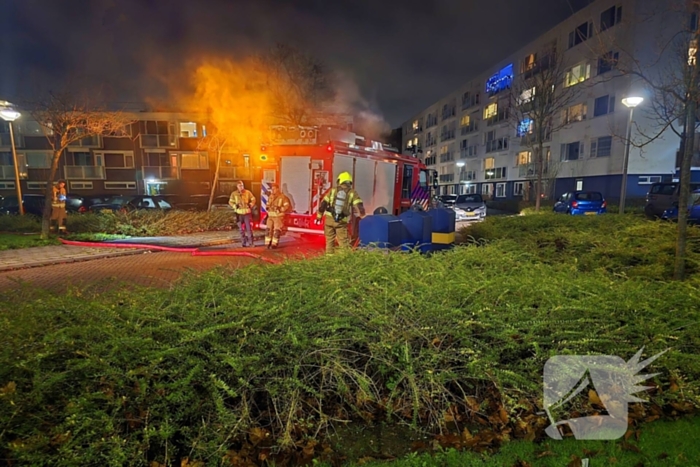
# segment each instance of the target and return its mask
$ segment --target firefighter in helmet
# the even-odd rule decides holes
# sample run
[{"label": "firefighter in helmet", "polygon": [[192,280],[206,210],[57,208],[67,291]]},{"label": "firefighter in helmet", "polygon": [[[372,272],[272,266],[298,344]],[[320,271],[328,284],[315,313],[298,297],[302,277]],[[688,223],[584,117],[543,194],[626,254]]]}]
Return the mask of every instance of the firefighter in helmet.
[{"label": "firefighter in helmet", "polygon": [[289,199],[279,188],[278,184],[271,184],[271,193],[267,205],[267,229],[265,239],[265,244],[270,248],[277,248],[284,226],[284,218],[286,213],[290,211],[291,207],[291,203]]},{"label": "firefighter in helmet", "polygon": [[237,190],[232,192],[229,199],[229,205],[234,209],[237,216],[241,234],[242,246],[246,248],[249,244],[253,248],[254,242],[252,228],[252,210],[256,204],[255,196],[250,191],[246,190],[243,181],[238,181],[237,186]]},{"label": "firefighter in helmet", "polygon": [[[58,233],[65,232],[66,230],[66,201],[67,197],[65,185],[66,185],[65,180],[59,180],[52,188],[51,217],[51,221],[56,221],[56,225]],[[52,230],[51,226],[49,230]]]},{"label": "firefighter in helmet", "polygon": [[334,250],[336,239],[340,248],[350,248],[349,229],[349,223],[356,210],[360,218],[364,218],[366,214],[362,199],[352,187],[352,176],[347,172],[342,172],[337,179],[337,186],[331,189],[323,198],[320,205],[315,224],[319,226],[325,216],[324,232],[326,240],[326,253],[330,253]]}]

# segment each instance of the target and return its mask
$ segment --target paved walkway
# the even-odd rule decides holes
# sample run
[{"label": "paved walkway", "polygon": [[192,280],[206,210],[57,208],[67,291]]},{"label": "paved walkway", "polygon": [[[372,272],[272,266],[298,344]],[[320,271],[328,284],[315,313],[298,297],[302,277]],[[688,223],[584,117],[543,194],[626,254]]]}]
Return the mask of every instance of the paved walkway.
[{"label": "paved walkway", "polygon": [[[143,248],[130,248],[118,247],[114,248],[66,245],[49,246],[0,251],[0,271],[6,271],[66,263],[70,263],[110,257],[117,257],[144,253]],[[240,231],[227,231],[225,232],[206,232],[188,235],[168,237],[137,237],[126,239],[121,239],[102,243],[135,244],[144,244],[160,246],[187,248],[201,248],[219,245],[224,245],[230,248],[240,247]],[[264,232],[255,232],[254,239],[261,244],[264,237]]]},{"label": "paved walkway", "polygon": [[[170,288],[186,271],[204,271],[217,267],[239,268],[250,264],[261,263],[260,259],[232,256],[193,256],[189,253],[153,252],[138,250],[131,254],[119,257],[102,258],[78,263],[65,264],[55,264],[13,271],[0,272],[0,302],[36,298],[41,292],[60,293],[72,288],[79,288],[83,294],[97,294],[122,287],[131,288],[135,286]],[[262,246],[237,250],[260,255],[279,260],[286,258],[300,258],[323,254],[324,244],[318,241],[296,241],[290,238],[283,238],[284,242],[278,250],[268,250]],[[222,250],[224,246],[215,246],[206,250]]]}]

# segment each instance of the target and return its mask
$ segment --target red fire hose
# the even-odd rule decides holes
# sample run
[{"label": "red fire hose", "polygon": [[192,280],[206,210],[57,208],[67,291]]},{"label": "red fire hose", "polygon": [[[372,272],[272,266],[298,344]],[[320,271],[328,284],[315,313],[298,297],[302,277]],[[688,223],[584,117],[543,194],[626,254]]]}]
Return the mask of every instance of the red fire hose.
[{"label": "red fire hose", "polygon": [[76,246],[91,247],[122,248],[136,248],[161,251],[184,253],[191,253],[192,256],[233,256],[248,257],[268,262],[274,264],[279,264],[279,261],[249,252],[237,251],[202,251],[196,247],[169,247],[154,245],[142,244],[90,242],[72,241],[59,238],[60,242],[66,245]]}]

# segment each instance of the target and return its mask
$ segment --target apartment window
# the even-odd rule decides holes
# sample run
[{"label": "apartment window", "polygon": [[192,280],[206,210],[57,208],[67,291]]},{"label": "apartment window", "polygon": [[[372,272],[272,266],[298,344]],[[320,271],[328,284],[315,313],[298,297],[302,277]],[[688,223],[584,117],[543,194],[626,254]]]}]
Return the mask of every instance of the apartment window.
[{"label": "apartment window", "polygon": [[583,63],[575,66],[566,72],[565,81],[565,86],[567,87],[575,85],[584,81],[590,78],[590,64]]},{"label": "apartment window", "polygon": [[45,132],[49,135],[53,135],[53,131],[49,128],[44,127],[36,121],[32,120],[24,120],[21,124],[18,132],[26,136],[35,137],[33,136],[41,137],[45,136]]},{"label": "apartment window", "polygon": [[16,189],[16,186],[14,182],[7,181],[3,181],[1,182],[0,183],[0,189],[7,189],[5,190],[14,189],[12,190]]},{"label": "apartment window", "polygon": [[477,92],[473,93],[467,90],[462,96],[462,108],[463,110],[478,104],[480,103],[480,93]]},{"label": "apartment window", "polygon": [[492,184],[483,184],[481,188],[482,195],[487,196],[491,196],[492,190]]},{"label": "apartment window", "polygon": [[179,136],[185,138],[195,138],[198,136],[197,129],[197,122],[179,122]]},{"label": "apartment window", "polygon": [[46,188],[47,182],[42,182],[28,181],[27,184],[27,188],[30,190],[45,190]]},{"label": "apartment window", "polygon": [[585,41],[593,36],[593,22],[586,22],[579,25],[574,31],[570,32],[568,45],[570,49],[571,48]]},{"label": "apartment window", "polygon": [[659,183],[662,182],[662,176],[640,176],[638,180],[638,184],[641,185],[647,185],[655,183]]},{"label": "apartment window", "polygon": [[598,157],[608,157],[611,155],[612,145],[612,136],[605,136],[592,140],[591,145],[590,156],[591,158]]},{"label": "apartment window", "polygon": [[134,159],[133,152],[108,152],[102,153],[104,155],[105,167],[110,169],[115,168],[124,168],[129,169],[134,168]]},{"label": "apartment window", "polygon": [[580,103],[570,107],[564,111],[563,119],[566,124],[569,124],[575,122],[579,122],[585,120],[587,115],[587,105],[584,103]]},{"label": "apartment window", "polygon": [[442,113],[442,120],[445,120],[455,116],[456,114],[456,99],[452,99],[451,101],[443,106]]},{"label": "apartment window", "polygon": [[181,168],[186,169],[209,169],[208,157],[206,153],[181,153]]},{"label": "apartment window", "polygon": [[522,166],[529,165],[532,161],[532,153],[529,151],[522,151],[517,154],[516,159],[516,166]]},{"label": "apartment window", "polygon": [[576,179],[576,191],[582,191],[583,189],[583,181],[582,179],[578,179],[577,181]]},{"label": "apartment window", "polygon": [[491,180],[502,179],[506,178],[506,167],[496,167],[498,168],[487,169],[485,172],[485,179],[487,180]]},{"label": "apartment window", "polygon": [[442,146],[440,149],[440,161],[441,163],[450,162],[454,160],[454,156],[452,151],[451,150],[451,146],[447,145],[448,146]]},{"label": "apartment window", "polygon": [[478,129],[477,118],[477,114],[473,113],[472,115],[463,117],[460,122],[460,133],[462,136],[475,131]]},{"label": "apartment window", "polygon": [[493,169],[495,166],[495,158],[491,157],[489,158],[484,159],[484,169],[486,170]]},{"label": "apartment window", "polygon": [[600,30],[601,32],[606,30],[621,22],[622,18],[622,6],[614,6],[601,13],[600,20]]},{"label": "apartment window", "polygon": [[516,133],[518,137],[522,137],[533,132],[533,123],[532,119],[527,118],[519,122]]},{"label": "apartment window", "polygon": [[140,130],[141,134],[158,135],[162,135],[175,134],[175,123],[166,121],[140,121]]},{"label": "apartment window", "polygon": [[25,152],[25,159],[26,163],[29,168],[46,169],[51,168],[52,157],[52,153],[48,151],[44,152]]},{"label": "apartment window", "polygon": [[89,152],[68,152],[66,155],[66,165],[73,166],[104,166],[104,158],[102,153],[97,153],[93,154]]},{"label": "apartment window", "polygon": [[598,75],[603,74],[612,70],[617,66],[619,59],[619,53],[610,51],[601,56],[598,60]]},{"label": "apartment window", "polygon": [[71,180],[70,185],[70,189],[73,190],[89,190],[93,189],[93,182],[88,181],[72,182]]},{"label": "apartment window", "polygon": [[499,197],[502,198],[506,196],[506,184],[504,183],[496,183],[495,197]]},{"label": "apartment window", "polygon": [[498,102],[494,102],[485,107],[484,112],[484,119],[487,119],[497,115],[498,111]]},{"label": "apartment window", "polygon": [[518,99],[518,105],[521,105],[529,102],[533,99],[535,95],[536,89],[537,88],[533,87],[523,91],[520,95]]},{"label": "apartment window", "polygon": [[578,160],[581,154],[583,154],[583,146],[584,146],[582,142],[573,142],[575,143],[561,144],[561,161],[569,161]]},{"label": "apartment window", "polygon": [[108,181],[104,182],[104,188],[107,190],[111,190],[132,189],[136,189],[136,183],[134,182],[106,182]]},{"label": "apartment window", "polygon": [[437,112],[433,113],[429,113],[426,118],[426,128],[429,128],[437,125],[438,123]]},{"label": "apartment window", "polygon": [[419,120],[415,120],[412,124],[412,129],[415,131],[420,131],[422,130],[422,126]]},{"label": "apartment window", "polygon": [[536,54],[530,54],[524,58],[521,64],[521,73],[531,70],[535,67],[537,59],[537,58]]},{"label": "apartment window", "polygon": [[450,140],[455,138],[456,132],[456,122],[454,121],[447,125],[443,125],[442,129],[441,130],[441,141],[445,141]]},{"label": "apartment window", "polygon": [[513,186],[513,196],[524,196],[524,191],[525,183],[523,182],[515,182]]},{"label": "apartment window", "polygon": [[609,113],[613,113],[615,104],[615,96],[605,95],[595,99],[594,110],[594,117],[605,115]]}]

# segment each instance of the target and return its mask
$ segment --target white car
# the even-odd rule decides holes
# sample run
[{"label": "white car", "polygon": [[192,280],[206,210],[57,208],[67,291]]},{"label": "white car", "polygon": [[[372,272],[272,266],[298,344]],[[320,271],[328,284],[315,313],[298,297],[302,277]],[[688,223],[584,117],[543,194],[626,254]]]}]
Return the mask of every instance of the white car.
[{"label": "white car", "polygon": [[456,222],[482,220],[486,217],[487,209],[485,202],[480,194],[463,194],[461,195],[444,195],[442,198],[442,202],[448,207],[452,208],[456,214]]}]

